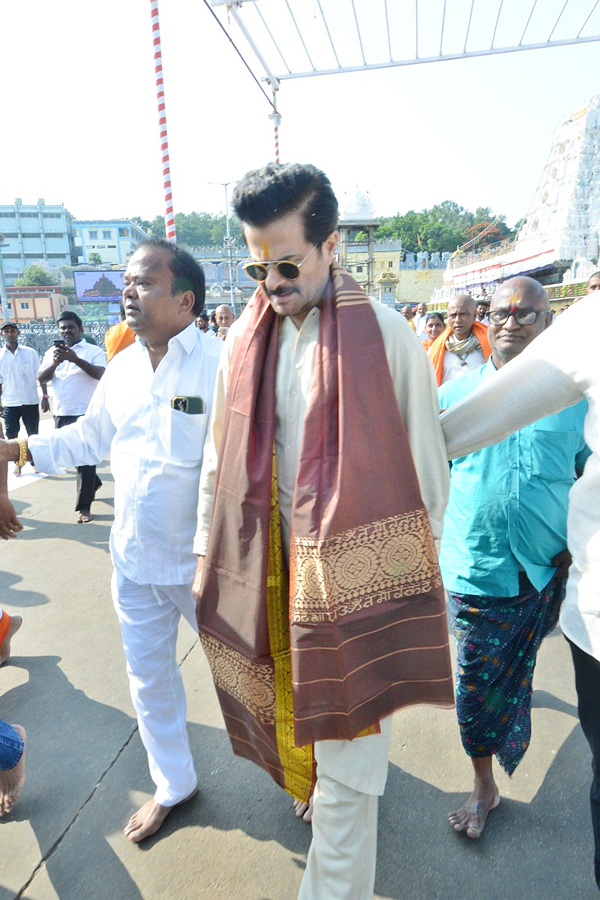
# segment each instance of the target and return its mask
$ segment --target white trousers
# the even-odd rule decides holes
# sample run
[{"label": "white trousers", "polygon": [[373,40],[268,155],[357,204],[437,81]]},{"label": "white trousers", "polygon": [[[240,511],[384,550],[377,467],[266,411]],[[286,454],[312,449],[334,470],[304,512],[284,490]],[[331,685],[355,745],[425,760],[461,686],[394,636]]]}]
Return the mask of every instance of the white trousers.
[{"label": "white trousers", "polygon": [[314,795],[312,830],[313,835],[304,875],[297,900],[372,900],[376,870],[378,796],[383,793],[387,776],[392,721],[389,717],[382,721],[380,734],[356,739],[352,741],[325,741],[315,743],[315,756],[317,764],[317,782]]},{"label": "white trousers", "polygon": [[195,607],[190,585],[158,586],[136,584],[114,570],[111,582],[113,601],[120,623],[132,701],[136,712],[141,739],[147,752],[151,777],[156,786],[155,799],[162,806],[172,806],[189,796],[198,785],[189,745],[186,723],[186,701],[182,677],[176,658],[176,645],[179,622],[182,614],[196,632]]}]

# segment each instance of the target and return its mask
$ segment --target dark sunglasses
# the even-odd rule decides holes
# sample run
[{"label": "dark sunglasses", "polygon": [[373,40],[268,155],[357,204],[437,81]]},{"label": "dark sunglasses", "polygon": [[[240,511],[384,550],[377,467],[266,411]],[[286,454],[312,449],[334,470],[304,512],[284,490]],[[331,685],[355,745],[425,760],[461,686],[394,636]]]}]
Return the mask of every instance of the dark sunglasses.
[{"label": "dark sunglasses", "polygon": [[531,325],[535,323],[538,318],[549,313],[550,309],[538,311],[523,309],[513,309],[499,309],[493,310],[488,313],[488,321],[492,324],[498,326],[504,325],[512,315],[518,325]]},{"label": "dark sunglasses", "polygon": [[279,274],[287,280],[296,280],[299,276],[300,272],[300,268],[307,259],[320,244],[316,243],[300,263],[296,263],[290,260],[285,260],[258,262],[248,260],[242,267],[249,277],[258,282],[264,282],[267,276],[269,267],[274,266]]}]

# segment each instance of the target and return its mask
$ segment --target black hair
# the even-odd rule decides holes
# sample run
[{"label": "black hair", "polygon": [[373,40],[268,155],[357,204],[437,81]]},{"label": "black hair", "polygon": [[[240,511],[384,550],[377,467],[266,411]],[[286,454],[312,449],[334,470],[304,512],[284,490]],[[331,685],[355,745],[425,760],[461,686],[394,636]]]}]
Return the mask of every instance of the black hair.
[{"label": "black hair", "polygon": [[63,310],[59,315],[56,320],[57,324],[64,320],[70,320],[74,321],[80,330],[83,330],[83,323],[81,319],[74,311],[68,310]]},{"label": "black hair", "polygon": [[443,312],[437,311],[433,311],[426,314],[426,324],[433,318],[437,318],[441,320],[444,325],[445,321],[444,317]]},{"label": "black hair", "polygon": [[240,221],[255,227],[263,227],[291,213],[300,212],[303,218],[305,237],[308,242],[314,245],[322,244],[332,232],[336,230],[339,214],[338,203],[329,180],[324,173],[312,165],[291,163],[287,164],[270,163],[264,167],[248,172],[236,186],[232,196],[232,205]]},{"label": "black hair", "polygon": [[194,259],[190,253],[177,244],[158,237],[152,237],[140,243],[136,249],[140,249],[144,247],[157,247],[170,253],[169,268],[173,275],[172,288],[172,296],[182,291],[191,290],[196,298],[192,312],[196,317],[202,312],[205,300],[205,276],[201,265]]}]

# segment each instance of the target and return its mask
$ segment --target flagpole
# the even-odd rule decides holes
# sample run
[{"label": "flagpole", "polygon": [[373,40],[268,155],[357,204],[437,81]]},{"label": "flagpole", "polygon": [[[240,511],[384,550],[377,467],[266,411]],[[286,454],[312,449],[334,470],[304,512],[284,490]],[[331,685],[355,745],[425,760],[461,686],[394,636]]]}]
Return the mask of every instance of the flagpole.
[{"label": "flagpole", "polygon": [[175,242],[176,237],[168,144],[162,58],[159,18],[158,0],[150,0],[155,71],[159,120],[160,142],[165,209],[165,229],[167,240]]}]

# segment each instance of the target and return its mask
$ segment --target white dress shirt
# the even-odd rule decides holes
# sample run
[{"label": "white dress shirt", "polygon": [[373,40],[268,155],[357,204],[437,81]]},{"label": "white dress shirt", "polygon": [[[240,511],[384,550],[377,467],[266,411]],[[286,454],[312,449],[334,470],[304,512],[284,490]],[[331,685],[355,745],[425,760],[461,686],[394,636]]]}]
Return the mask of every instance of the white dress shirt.
[{"label": "white dress shirt", "polygon": [[[192,583],[196,562],[192,549],[202,453],[222,342],[207,342],[193,323],[169,341],[168,351],[154,372],[145,345],[139,340],[115,356],[100,382],[86,413],[77,423],[55,431],[49,438],[33,437],[28,442],[37,468],[51,474],[75,464],[98,464],[110,451],[111,468],[115,481],[115,519],[111,533],[111,555],[116,569],[128,579],[140,584],[170,585]],[[204,414],[188,414],[172,408],[171,403],[175,396],[201,397],[205,407]]]},{"label": "white dress shirt", "polygon": [[415,329],[416,333],[422,340],[428,337],[427,336],[425,329],[427,317],[427,313],[420,315],[417,313],[414,317]]},{"label": "white dress shirt", "polygon": [[17,345],[15,352],[11,352],[5,345],[0,352],[0,383],[2,383],[2,406],[13,407],[25,405],[35,405],[39,402],[37,373],[40,366],[39,356],[33,348]]},{"label": "white dress shirt", "polygon": [[[84,414],[100,381],[93,378],[82,370],[77,364],[65,361],[57,367],[52,378],[53,392],[54,396],[53,411],[54,416],[74,416]],[[103,349],[83,339],[71,347],[74,353],[83,360],[93,365],[107,367],[106,355]],[[42,368],[53,365],[54,347],[50,347],[42,359]]]},{"label": "white dress shirt", "polygon": [[503,439],[532,422],[570,406],[585,398],[589,403],[584,425],[585,440],[592,453],[585,466],[584,473],[570,490],[567,526],[567,543],[573,559],[567,584],[567,592],[561,615],[561,626],[566,636],[587,653],[600,660],[600,369],[596,330],[589,325],[598,318],[598,298],[591,297],[583,299],[557,318],[556,322],[539,336],[516,358],[501,368],[497,374],[487,380],[474,392],[443,414],[442,419],[449,458],[460,457]]},{"label": "white dress shirt", "polygon": [[[374,303],[373,307],[381,330],[386,354],[396,395],[408,436],[424,503],[430,516],[434,537],[439,539],[448,494],[449,478],[442,436],[438,420],[439,409],[433,369],[419,339],[404,318],[382,304]],[[309,313],[299,330],[289,317],[282,317],[276,383],[276,406],[275,439],[279,496],[284,548],[289,549],[289,526],[292,500],[303,432],[303,424],[311,390],[321,311],[315,307]],[[220,442],[225,402],[228,365],[236,335],[243,329],[247,317],[243,314],[230,328],[219,370],[213,413],[204,456],[198,512],[198,529],[194,543],[195,552],[200,555],[206,554],[218,447]],[[398,478],[402,478],[403,459],[398,458]],[[373,453],[377,452],[376,442],[377,436],[373,434]]]}]

